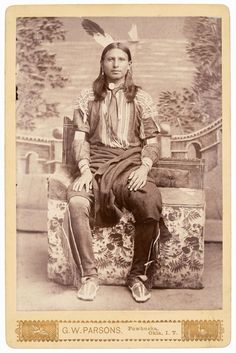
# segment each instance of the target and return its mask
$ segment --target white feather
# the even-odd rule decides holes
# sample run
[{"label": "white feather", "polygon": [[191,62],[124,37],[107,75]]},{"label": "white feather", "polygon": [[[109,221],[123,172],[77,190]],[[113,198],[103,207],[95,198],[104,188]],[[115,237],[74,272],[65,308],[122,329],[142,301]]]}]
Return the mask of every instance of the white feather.
[{"label": "white feather", "polygon": [[94,35],[93,36],[95,41],[103,47],[105,47],[110,44],[114,42],[114,39],[108,34],[106,32],[104,37],[102,34],[98,33],[94,33]]}]

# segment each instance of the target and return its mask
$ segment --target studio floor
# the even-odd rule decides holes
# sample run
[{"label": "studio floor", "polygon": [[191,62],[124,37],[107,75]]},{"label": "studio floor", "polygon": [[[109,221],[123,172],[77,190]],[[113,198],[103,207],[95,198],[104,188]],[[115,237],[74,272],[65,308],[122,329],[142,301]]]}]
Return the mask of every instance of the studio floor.
[{"label": "studio floor", "polygon": [[153,289],[151,299],[145,303],[136,303],[133,299],[128,289],[123,286],[100,286],[96,299],[92,302],[87,302],[77,299],[76,294],[76,288],[59,285],[47,279],[47,235],[43,233],[19,232],[17,236],[17,310],[28,311],[50,311],[69,310],[73,311],[88,310],[193,310],[198,309],[207,310],[220,309],[222,306],[222,243],[218,242],[209,242],[205,243],[204,288],[200,289]]}]

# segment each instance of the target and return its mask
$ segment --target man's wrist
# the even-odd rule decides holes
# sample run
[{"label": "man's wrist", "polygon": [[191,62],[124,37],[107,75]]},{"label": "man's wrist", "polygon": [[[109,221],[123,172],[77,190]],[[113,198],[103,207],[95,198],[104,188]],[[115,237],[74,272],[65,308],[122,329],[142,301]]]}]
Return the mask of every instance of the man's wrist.
[{"label": "man's wrist", "polygon": [[142,163],[141,165],[145,167],[146,169],[147,167],[148,172],[151,170],[153,162],[152,161],[149,157],[146,157],[142,158]]},{"label": "man's wrist", "polygon": [[91,171],[89,165],[85,165],[81,168],[80,169],[80,173],[83,174],[88,171],[92,172]]},{"label": "man's wrist", "polygon": [[78,163],[78,167],[81,173],[82,174],[85,170],[89,169],[89,160],[87,158],[80,160]]},{"label": "man's wrist", "polygon": [[142,168],[148,172],[146,173],[148,173],[150,169],[149,168],[149,167],[143,164],[141,164],[140,168]]}]

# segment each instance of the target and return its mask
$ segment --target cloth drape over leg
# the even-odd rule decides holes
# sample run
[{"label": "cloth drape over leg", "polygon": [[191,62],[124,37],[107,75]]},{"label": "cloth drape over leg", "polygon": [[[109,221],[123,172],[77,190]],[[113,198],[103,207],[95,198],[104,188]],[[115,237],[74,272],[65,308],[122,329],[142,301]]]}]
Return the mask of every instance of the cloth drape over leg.
[{"label": "cloth drape over leg", "polygon": [[128,178],[130,173],[125,173],[121,181],[114,182],[113,189],[117,205],[121,206],[122,205],[128,210],[132,212],[136,221],[135,228],[134,253],[132,265],[130,273],[128,277],[128,283],[132,281],[135,277],[141,277],[144,282],[148,281],[149,282],[148,286],[151,287],[152,268],[156,259],[156,254],[154,246],[158,240],[159,234],[159,224],[162,208],[161,194],[156,186],[153,182],[149,181],[146,184],[143,188],[136,191],[130,191],[128,188]]},{"label": "cloth drape over leg", "polygon": [[[128,190],[128,178],[133,169],[138,168],[141,163],[140,151],[139,147],[128,150],[109,148],[100,146],[92,148],[91,159],[91,169],[94,174],[93,192],[94,194],[94,208],[93,213],[96,225],[101,226],[107,226],[117,224],[122,214],[123,207],[132,212],[136,221],[136,230],[134,250],[134,259],[131,271],[130,276],[146,274],[145,265],[149,260],[152,250],[152,245],[157,236],[157,225],[160,219],[162,207],[161,194],[152,179],[148,177],[148,181],[142,189],[135,191]],[[92,239],[91,232],[89,228],[89,215],[84,210],[76,211],[76,205],[74,205],[71,218],[72,229],[76,239],[71,243],[74,248],[74,252],[76,257],[76,247],[80,254],[80,258],[83,269],[90,266],[91,274],[95,274],[95,262],[92,250]],[[73,183],[68,189],[68,199],[72,204],[76,194],[90,202],[93,196],[92,192],[86,193],[84,189],[80,192],[73,191]],[[77,217],[85,217],[85,213],[87,218],[86,225],[84,221],[78,222]],[[86,258],[90,253],[90,261]],[[87,245],[89,250],[84,249]]]}]

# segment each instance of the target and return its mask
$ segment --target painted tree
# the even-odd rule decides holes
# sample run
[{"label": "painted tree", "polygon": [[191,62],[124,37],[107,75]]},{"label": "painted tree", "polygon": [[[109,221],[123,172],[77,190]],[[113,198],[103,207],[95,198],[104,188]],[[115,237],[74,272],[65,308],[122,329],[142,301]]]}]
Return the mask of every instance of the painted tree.
[{"label": "painted tree", "polygon": [[220,19],[204,17],[188,17],[185,21],[184,32],[187,38],[186,52],[190,59],[195,64],[195,73],[192,85],[191,87],[176,91],[171,91],[161,92],[159,99],[159,111],[160,121],[167,121],[173,126],[178,127],[180,133],[187,133],[198,129],[203,126],[208,124],[212,121],[221,117],[221,102],[222,88],[221,65],[221,24]]},{"label": "painted tree", "polygon": [[201,127],[201,123],[204,119],[204,114],[201,110],[196,98],[196,94],[194,93],[192,89],[183,88],[183,89],[176,91],[165,91],[160,93],[158,106],[159,108],[159,120],[162,122],[168,122],[172,126],[177,128],[175,132],[182,134],[191,132],[200,128]]},{"label": "painted tree", "polygon": [[65,40],[65,33],[62,22],[58,19],[54,17],[21,17],[17,18],[16,31],[16,53],[17,75],[16,79],[17,91],[17,127],[31,130],[35,128],[37,118],[45,118],[54,117],[59,115],[57,108],[58,103],[49,103],[45,97],[44,92],[47,87],[55,88],[56,87],[64,87],[68,79],[63,73],[62,67],[56,65],[56,54],[49,51],[45,44],[58,40]]},{"label": "painted tree", "polygon": [[222,53],[221,28],[221,19],[217,18],[203,17],[188,17],[185,21],[184,31],[188,39],[188,43],[186,49],[188,55],[196,67],[196,71],[193,84],[193,89],[197,96],[202,110],[208,113],[210,121],[220,118],[222,114],[222,59],[221,61]]}]

